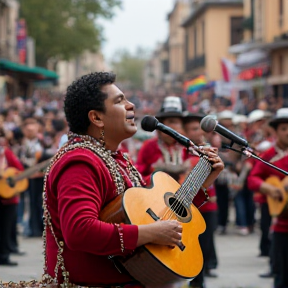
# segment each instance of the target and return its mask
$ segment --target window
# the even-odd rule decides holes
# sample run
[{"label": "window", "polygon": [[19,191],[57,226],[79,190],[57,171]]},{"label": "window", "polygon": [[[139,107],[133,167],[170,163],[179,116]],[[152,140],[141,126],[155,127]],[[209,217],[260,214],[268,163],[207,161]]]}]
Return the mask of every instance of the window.
[{"label": "window", "polygon": [[169,73],[169,60],[162,60],[162,73],[165,74]]},{"label": "window", "polygon": [[204,55],[205,53],[205,23],[203,20],[202,25],[202,49]]},{"label": "window", "polygon": [[283,0],[279,0],[279,26],[282,27],[283,25]]},{"label": "window", "polygon": [[243,17],[231,17],[230,23],[231,31],[231,43],[229,44],[233,45],[241,43],[241,42],[243,39],[243,27],[242,25],[243,21]]},{"label": "window", "polygon": [[279,55],[278,61],[279,65],[279,75],[282,75],[284,71],[283,70],[283,62],[284,60],[283,55]]},{"label": "window", "polygon": [[198,56],[197,55],[197,27],[195,22],[194,29],[194,57]]}]

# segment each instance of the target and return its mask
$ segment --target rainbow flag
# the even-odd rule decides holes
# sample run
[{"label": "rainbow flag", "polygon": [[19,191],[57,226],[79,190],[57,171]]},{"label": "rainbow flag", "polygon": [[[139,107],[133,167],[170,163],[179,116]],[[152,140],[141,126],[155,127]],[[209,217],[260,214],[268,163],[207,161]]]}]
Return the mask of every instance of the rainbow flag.
[{"label": "rainbow flag", "polygon": [[190,95],[197,91],[198,91],[202,88],[208,84],[208,83],[205,76],[203,75],[201,75],[191,80],[185,81],[184,84],[184,89],[187,95]]}]

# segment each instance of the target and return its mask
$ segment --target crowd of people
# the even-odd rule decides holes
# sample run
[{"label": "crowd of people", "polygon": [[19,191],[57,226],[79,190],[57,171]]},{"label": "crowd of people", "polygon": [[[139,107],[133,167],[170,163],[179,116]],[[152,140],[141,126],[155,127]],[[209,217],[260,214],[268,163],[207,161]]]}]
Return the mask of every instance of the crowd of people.
[{"label": "crowd of people", "polygon": [[[282,201],[281,189],[265,181],[272,175],[284,180],[284,174],[252,158],[248,158],[227,148],[231,142],[214,131],[207,133],[201,129],[200,122],[206,114],[213,115],[221,125],[247,140],[253,152],[263,159],[287,171],[288,165],[288,108],[269,105],[270,98],[253,104],[252,110],[241,104],[247,100],[244,96],[233,109],[228,99],[210,98],[192,104],[183,97],[166,95],[152,102],[141,93],[138,98],[130,92],[124,93],[114,84],[115,75],[108,73],[93,73],[82,77],[69,86],[64,100],[57,94],[36,91],[31,99],[24,100],[20,98],[7,100],[0,114],[0,170],[2,176],[8,167],[17,168],[19,175],[24,172],[29,180],[28,189],[16,192],[14,197],[8,199],[0,193],[0,265],[17,265],[10,257],[11,253],[26,255],[19,247],[17,239],[20,232],[25,237],[43,237],[46,251],[44,272],[47,278],[58,283],[74,283],[88,286],[108,285],[112,286],[133,282],[130,276],[119,272],[106,256],[111,255],[126,256],[138,247],[147,243],[175,246],[181,238],[182,228],[178,221],[166,221],[147,226],[102,224],[98,219],[101,209],[118,194],[131,186],[151,186],[151,175],[158,171],[164,171],[182,185],[199,162],[199,157],[190,153],[173,138],[160,131],[148,134],[139,130],[141,119],[136,116],[150,113],[163,124],[184,135],[207,153],[214,169],[203,182],[192,203],[198,208],[206,223],[206,231],[198,236],[204,259],[203,268],[189,284],[190,287],[205,287],[205,277],[218,277],[212,270],[217,268],[217,253],[214,243],[215,232],[224,236],[229,232],[229,209],[234,206],[236,231],[241,236],[250,235],[259,224],[261,234],[259,240],[259,256],[268,257],[268,272],[260,277],[274,277],[274,288],[288,288],[288,214],[284,212],[276,216],[270,215],[267,199]],[[101,268],[96,275],[92,264],[98,263]],[[255,218],[257,208],[260,212],[260,219]],[[65,252],[59,256],[61,244]],[[44,205],[41,199],[44,185]],[[164,287],[178,287],[166,283]],[[47,168],[49,178],[44,177]],[[121,175],[120,179],[114,175]]]}]

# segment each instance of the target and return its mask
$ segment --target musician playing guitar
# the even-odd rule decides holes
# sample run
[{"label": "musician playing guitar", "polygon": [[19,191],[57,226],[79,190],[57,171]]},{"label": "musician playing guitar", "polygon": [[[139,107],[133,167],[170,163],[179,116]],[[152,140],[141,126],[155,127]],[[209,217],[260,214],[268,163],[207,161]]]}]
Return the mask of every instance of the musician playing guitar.
[{"label": "musician playing guitar", "polygon": [[[272,227],[273,234],[272,239],[272,249],[271,253],[274,279],[274,288],[281,288],[288,287],[288,245],[287,247],[288,239],[288,218],[287,213],[284,212],[274,218],[274,221]],[[261,155],[261,158],[286,171],[288,170],[288,108],[280,108],[277,112],[274,118],[268,124],[274,128],[276,136],[276,144]],[[277,201],[283,201],[279,188],[268,183],[264,180],[273,175],[277,176],[280,180],[284,178],[285,175],[257,160],[248,177],[248,187],[253,191],[259,191]],[[283,187],[287,193],[287,187]]]},{"label": "musician playing guitar", "polygon": [[[18,253],[17,233],[16,229],[17,225],[17,207],[19,200],[19,196],[15,196],[9,199],[5,199],[0,197],[0,265],[10,266],[14,266],[18,264],[17,262],[11,261],[9,256],[11,252]],[[20,171],[24,169],[22,165],[18,159],[14,154],[8,147],[8,142],[5,136],[3,129],[0,129],[0,177],[4,174],[5,170],[10,167],[14,167]]]},{"label": "musician playing guitar", "polygon": [[[155,221],[151,224],[137,225],[104,222],[99,219],[99,215],[104,207],[116,197],[130,187],[135,186],[145,186],[144,181],[127,156],[117,150],[121,141],[134,135],[137,131],[137,127],[134,121],[135,116],[134,105],[126,99],[124,95],[114,83],[116,75],[106,72],[97,72],[83,76],[68,87],[64,104],[65,115],[70,129],[68,142],[58,151],[48,168],[44,183],[44,240],[45,256],[43,282],[57,284],[62,283],[66,284],[73,283],[86,286],[122,286],[126,283],[133,283],[134,279],[124,271],[120,272],[108,256],[123,256],[131,254],[137,247],[150,243],[165,245],[170,249],[178,249],[181,240],[182,228],[181,223],[175,220]],[[203,185],[209,186],[223,169],[223,163],[213,149],[208,149],[207,153],[213,169]]]}]

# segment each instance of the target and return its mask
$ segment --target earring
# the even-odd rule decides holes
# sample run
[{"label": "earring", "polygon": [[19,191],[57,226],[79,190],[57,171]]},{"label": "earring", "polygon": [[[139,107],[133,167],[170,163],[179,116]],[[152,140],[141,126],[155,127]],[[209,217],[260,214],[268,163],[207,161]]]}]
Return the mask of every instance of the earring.
[{"label": "earring", "polygon": [[105,142],[104,129],[102,129],[100,133],[100,136],[99,141],[103,147],[105,146]]}]

